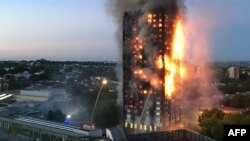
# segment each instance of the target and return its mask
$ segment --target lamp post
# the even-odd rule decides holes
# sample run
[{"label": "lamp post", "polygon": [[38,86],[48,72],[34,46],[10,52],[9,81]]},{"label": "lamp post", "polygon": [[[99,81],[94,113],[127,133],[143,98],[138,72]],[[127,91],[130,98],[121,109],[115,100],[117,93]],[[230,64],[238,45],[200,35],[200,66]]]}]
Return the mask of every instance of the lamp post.
[{"label": "lamp post", "polygon": [[105,85],[107,85],[108,81],[107,79],[103,79],[101,85],[101,86],[98,93],[95,103],[91,116],[91,121],[93,122],[95,112],[97,104],[98,101],[102,90]]},{"label": "lamp post", "polygon": [[70,119],[71,117],[70,113],[69,115],[66,116],[67,119]]}]

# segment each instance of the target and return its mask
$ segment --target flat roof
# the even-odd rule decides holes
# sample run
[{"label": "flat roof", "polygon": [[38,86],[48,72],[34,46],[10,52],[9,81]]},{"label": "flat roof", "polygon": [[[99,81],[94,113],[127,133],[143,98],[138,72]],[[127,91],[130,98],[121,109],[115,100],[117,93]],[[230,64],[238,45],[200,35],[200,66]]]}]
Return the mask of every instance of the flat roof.
[{"label": "flat roof", "polygon": [[8,98],[14,95],[10,94],[1,94],[0,97],[0,101]]},{"label": "flat roof", "polygon": [[78,137],[84,137],[89,136],[89,132],[87,131],[82,130],[77,128],[78,127],[69,126],[62,124],[48,121],[37,119],[25,117],[9,118],[0,117],[0,120],[12,123],[28,126],[35,128],[42,129],[42,130],[46,130],[57,133],[71,136]]}]

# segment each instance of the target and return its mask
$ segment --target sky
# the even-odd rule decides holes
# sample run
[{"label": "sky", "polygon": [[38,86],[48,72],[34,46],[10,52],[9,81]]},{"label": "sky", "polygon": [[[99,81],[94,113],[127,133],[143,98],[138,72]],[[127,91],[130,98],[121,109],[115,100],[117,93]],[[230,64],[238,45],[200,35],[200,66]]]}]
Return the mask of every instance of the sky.
[{"label": "sky", "polygon": [[[115,36],[116,27],[111,18],[106,12],[105,7],[105,0],[0,0],[0,60],[34,60],[44,58],[49,60],[88,61],[93,61],[116,60],[120,55]],[[213,26],[209,28],[210,32],[209,37],[211,55],[214,60],[219,60],[223,61],[230,60],[238,61],[243,60],[250,60],[250,8],[249,10],[250,0],[186,0],[187,10],[187,21],[189,16],[196,15],[197,18],[201,17],[202,21],[207,21],[202,18],[210,18],[216,21]]]}]

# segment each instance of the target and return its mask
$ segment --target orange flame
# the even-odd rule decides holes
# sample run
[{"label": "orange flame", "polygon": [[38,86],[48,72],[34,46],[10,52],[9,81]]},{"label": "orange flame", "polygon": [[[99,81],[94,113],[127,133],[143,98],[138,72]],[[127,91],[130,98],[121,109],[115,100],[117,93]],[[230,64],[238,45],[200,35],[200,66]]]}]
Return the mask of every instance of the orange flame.
[{"label": "orange flame", "polygon": [[179,61],[183,59],[184,49],[184,33],[182,24],[181,20],[178,20],[176,26],[174,38],[173,45],[173,49],[172,56],[174,60],[179,60]]},{"label": "orange flame", "polygon": [[162,69],[163,67],[163,58],[161,54],[157,59],[156,61],[156,65],[158,69]]},{"label": "orange flame", "polygon": [[182,67],[181,63],[183,59],[184,51],[184,33],[182,23],[180,19],[179,18],[176,24],[175,31],[172,44],[172,53],[171,51],[172,56],[171,57],[167,55],[164,56],[164,60],[165,78],[165,86],[164,84],[165,90],[165,97],[167,98],[171,98],[171,97],[176,90],[176,85],[178,81],[181,81],[178,79],[181,79],[185,73],[185,69],[186,68]]}]

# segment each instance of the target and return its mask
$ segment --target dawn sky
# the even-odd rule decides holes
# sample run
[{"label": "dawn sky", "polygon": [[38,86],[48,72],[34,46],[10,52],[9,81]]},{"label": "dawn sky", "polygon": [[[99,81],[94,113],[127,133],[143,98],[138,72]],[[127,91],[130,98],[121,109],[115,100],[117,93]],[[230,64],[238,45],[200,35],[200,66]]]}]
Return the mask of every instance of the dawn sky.
[{"label": "dawn sky", "polygon": [[[51,60],[75,60],[79,61],[96,60],[100,61],[107,60],[114,60],[118,58],[119,52],[115,39],[115,26],[112,21],[112,18],[107,15],[105,9],[105,0],[0,0],[0,60],[30,60],[43,58]],[[187,17],[194,15],[203,17],[209,13],[218,20],[211,29],[211,34],[209,40],[211,48],[211,53],[214,60],[250,60],[250,9],[249,11],[250,0],[186,0],[187,8]]]}]

